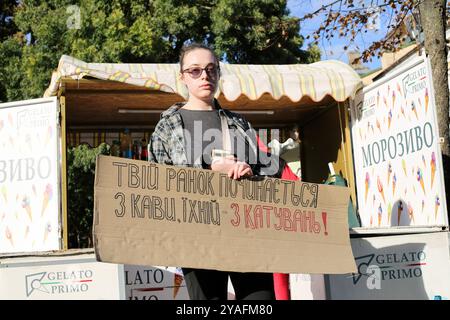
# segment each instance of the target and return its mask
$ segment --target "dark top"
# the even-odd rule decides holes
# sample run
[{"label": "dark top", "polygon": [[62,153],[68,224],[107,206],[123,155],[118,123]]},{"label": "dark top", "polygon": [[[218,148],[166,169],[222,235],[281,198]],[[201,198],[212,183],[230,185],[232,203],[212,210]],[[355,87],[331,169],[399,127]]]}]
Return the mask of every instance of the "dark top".
[{"label": "dark top", "polygon": [[188,164],[201,163],[203,168],[209,168],[211,161],[211,153],[212,149],[221,149],[223,144],[222,141],[222,134],[220,117],[218,111],[219,110],[191,110],[179,109],[180,114],[183,122],[183,131],[185,139],[185,145]]}]

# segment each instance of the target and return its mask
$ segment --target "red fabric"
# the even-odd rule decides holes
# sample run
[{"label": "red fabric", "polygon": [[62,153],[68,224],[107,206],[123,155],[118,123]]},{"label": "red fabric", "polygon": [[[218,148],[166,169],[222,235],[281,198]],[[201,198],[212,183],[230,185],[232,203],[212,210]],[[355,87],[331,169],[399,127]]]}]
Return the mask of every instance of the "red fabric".
[{"label": "red fabric", "polygon": [[267,153],[269,152],[268,148],[261,140],[258,135],[256,135],[258,146],[260,150]]},{"label": "red fabric", "polygon": [[286,163],[282,172],[281,178],[285,180],[292,180],[297,181],[301,179],[290,169],[290,168]]},{"label": "red fabric", "polygon": [[[289,274],[279,273],[273,273],[274,285],[275,294],[276,300],[290,300],[289,278]],[[290,169],[290,167],[286,164],[283,169],[281,176],[282,179],[288,180],[292,180],[296,181],[301,179]],[[257,135],[257,141],[259,149],[264,152],[269,152],[268,147],[262,142]]]}]

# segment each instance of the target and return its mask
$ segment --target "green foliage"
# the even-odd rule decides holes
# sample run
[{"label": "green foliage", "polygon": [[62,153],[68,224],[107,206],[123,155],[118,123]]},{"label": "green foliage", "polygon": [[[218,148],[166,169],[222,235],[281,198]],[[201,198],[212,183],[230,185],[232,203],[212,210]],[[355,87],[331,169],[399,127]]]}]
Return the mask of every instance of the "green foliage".
[{"label": "green foliage", "polygon": [[[191,41],[205,42],[213,47],[222,58],[231,63],[268,63],[272,64],[310,62],[318,57],[314,52],[302,50],[303,38],[298,34],[299,26],[298,19],[290,17],[286,5],[286,1],[272,0],[201,0],[197,1],[185,0],[85,0],[81,1],[65,0],[52,0],[46,1],[24,0],[17,3],[9,1],[9,11],[1,7],[2,13],[13,12],[14,32],[7,35],[5,39],[0,39],[0,102],[40,97],[49,84],[52,71],[56,69],[60,57],[64,54],[72,56],[87,62],[107,63],[171,63],[178,62],[179,50],[184,43]],[[77,5],[79,9],[79,24],[74,28],[68,23],[78,17],[77,13],[69,10],[71,5]]]},{"label": "green foliage", "polygon": [[100,154],[110,155],[110,146],[102,142],[97,148],[92,148],[85,144],[80,145],[67,151],[67,168],[68,190],[68,236],[69,248],[77,248],[92,247],[93,202],[94,200],[94,184],[96,157]]},{"label": "green foliage", "polygon": [[211,29],[215,36],[215,46],[220,56],[224,55],[229,62],[236,63],[254,63],[258,64],[295,63],[304,62],[308,55],[305,51],[300,49],[303,43],[303,39],[299,34],[299,23],[297,18],[289,17],[285,1],[231,0],[217,0],[217,6],[211,11],[212,23]]},{"label": "green foliage", "polygon": [[19,100],[24,97],[22,91],[18,88],[21,88],[21,83],[23,76],[21,72],[17,72],[17,68],[21,63],[22,49],[21,44],[21,40],[16,38],[10,38],[0,43],[0,102],[4,102],[7,100],[14,101]]},{"label": "green foliage", "polygon": [[2,0],[0,3],[0,41],[4,40],[8,37],[13,35],[17,32],[17,28],[15,24],[13,19],[11,19],[14,14],[14,10],[17,8],[18,4],[16,0]]}]

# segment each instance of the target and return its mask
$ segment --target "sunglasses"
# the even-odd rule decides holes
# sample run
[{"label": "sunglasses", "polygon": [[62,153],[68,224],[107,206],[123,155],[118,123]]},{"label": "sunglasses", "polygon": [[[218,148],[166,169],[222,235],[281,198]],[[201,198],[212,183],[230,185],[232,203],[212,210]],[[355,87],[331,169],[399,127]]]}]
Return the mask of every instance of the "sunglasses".
[{"label": "sunglasses", "polygon": [[203,72],[204,71],[206,72],[208,76],[212,78],[216,78],[218,75],[219,71],[219,67],[215,65],[209,65],[204,68],[198,67],[193,67],[183,70],[182,73],[189,73],[192,78],[195,79],[199,78]]}]

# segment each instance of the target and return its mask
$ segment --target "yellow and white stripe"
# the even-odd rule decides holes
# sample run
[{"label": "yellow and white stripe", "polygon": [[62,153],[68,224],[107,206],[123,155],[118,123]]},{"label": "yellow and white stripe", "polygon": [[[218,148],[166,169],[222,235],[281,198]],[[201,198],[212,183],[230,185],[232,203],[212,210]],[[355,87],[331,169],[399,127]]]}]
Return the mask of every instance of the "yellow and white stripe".
[{"label": "yellow and white stripe", "polygon": [[[341,102],[355,95],[356,91],[362,86],[362,81],[356,72],[348,65],[339,61],[329,60],[306,65],[302,64],[284,65],[237,65],[221,63],[221,77],[219,85],[219,91],[216,96],[223,95],[226,100],[233,101],[243,95],[252,100],[256,100],[267,93],[277,100],[284,96],[296,103],[306,96],[317,102],[329,95],[335,100]],[[58,87],[64,78],[80,79],[85,76],[89,76],[99,79],[122,82],[155,90],[178,94],[186,98],[187,94],[186,88],[179,79],[179,64],[113,64],[87,63],[68,56],[62,56],[57,71],[53,73],[51,83],[43,96],[47,97],[56,95]]]}]

